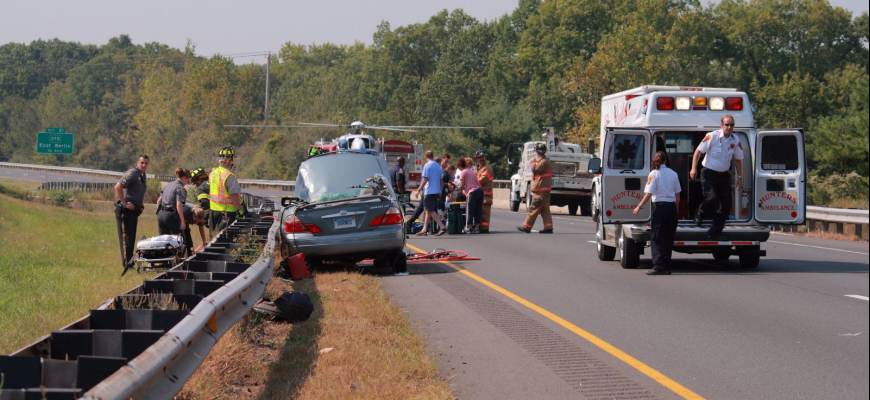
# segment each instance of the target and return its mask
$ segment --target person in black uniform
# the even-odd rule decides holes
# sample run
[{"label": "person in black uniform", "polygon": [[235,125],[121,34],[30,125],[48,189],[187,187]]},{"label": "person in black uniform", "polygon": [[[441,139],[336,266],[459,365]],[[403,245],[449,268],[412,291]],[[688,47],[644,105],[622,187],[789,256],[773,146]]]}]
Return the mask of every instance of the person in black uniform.
[{"label": "person in black uniform", "polygon": [[396,158],[396,164],[389,169],[389,173],[391,182],[394,191],[397,195],[406,194],[405,183],[405,173],[404,169],[405,163],[405,158],[401,156]]},{"label": "person in black uniform", "polygon": [[674,171],[667,167],[668,157],[665,152],[659,151],[655,155],[645,189],[645,194],[638,205],[633,211],[636,216],[645,204],[652,198],[651,241],[652,258],[654,265],[653,269],[647,271],[647,275],[667,275],[671,274],[670,264],[678,220],[677,204],[679,203],[681,190],[678,176]]},{"label": "person in black uniform", "polygon": [[146,155],[140,155],[137,162],[137,166],[127,171],[114,187],[117,199],[115,211],[123,268],[125,272],[134,264],[134,250],[138,219],[144,209],[144,199],[147,187],[146,171],[150,163],[150,158]]},{"label": "person in black uniform", "polygon": [[184,216],[184,208],[187,198],[187,192],[184,186],[189,183],[191,175],[189,170],[178,168],[175,172],[177,180],[168,184],[163,188],[162,193],[157,202],[158,208],[158,230],[160,235],[179,234],[185,230],[187,226]]}]

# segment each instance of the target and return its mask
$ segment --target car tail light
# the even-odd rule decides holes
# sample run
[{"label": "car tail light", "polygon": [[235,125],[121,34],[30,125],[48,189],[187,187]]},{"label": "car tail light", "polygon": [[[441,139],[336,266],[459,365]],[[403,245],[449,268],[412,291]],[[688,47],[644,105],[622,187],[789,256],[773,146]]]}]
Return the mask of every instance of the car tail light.
[{"label": "car tail light", "polygon": [[376,226],[393,225],[400,225],[404,223],[404,219],[400,211],[397,207],[390,207],[385,214],[375,217],[371,222],[369,226],[372,227]]},{"label": "car tail light", "polygon": [[739,111],[743,110],[743,97],[727,97],[725,100],[725,109],[731,111]]},{"label": "car tail light", "polygon": [[658,97],[656,100],[657,106],[657,110],[674,110],[674,98],[672,97]]},{"label": "car tail light", "polygon": [[287,233],[300,233],[302,232],[319,233],[323,231],[316,225],[314,224],[305,224],[296,217],[291,215],[288,220],[284,224],[284,231]]}]

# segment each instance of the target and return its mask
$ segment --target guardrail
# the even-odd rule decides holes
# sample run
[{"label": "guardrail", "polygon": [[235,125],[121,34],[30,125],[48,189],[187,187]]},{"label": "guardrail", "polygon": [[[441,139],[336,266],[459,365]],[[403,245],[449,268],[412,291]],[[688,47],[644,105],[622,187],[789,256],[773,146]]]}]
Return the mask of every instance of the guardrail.
[{"label": "guardrail", "polygon": [[824,232],[833,231],[841,235],[845,233],[843,228],[847,225],[854,225],[854,237],[863,239],[865,231],[870,233],[870,229],[864,227],[870,225],[870,210],[837,209],[812,206],[807,206],[807,230],[812,231],[820,230]]},{"label": "guardrail", "polygon": [[[154,399],[172,399],[201,364],[210,350],[225,333],[253,308],[254,304],[263,294],[273,271],[274,261],[271,257],[279,223],[261,221],[259,215],[254,218],[237,221],[209,243],[205,251],[184,260],[182,264],[160,274],[128,292],[106,302],[85,317],[8,356],[0,356],[0,370],[5,376],[0,393],[1,400],[19,400],[33,398],[78,398],[91,400]],[[237,245],[233,240],[248,233],[260,235],[263,248],[258,259],[251,264],[237,262],[231,253]],[[253,206],[260,207],[270,204],[268,200],[247,195],[246,200]]]}]

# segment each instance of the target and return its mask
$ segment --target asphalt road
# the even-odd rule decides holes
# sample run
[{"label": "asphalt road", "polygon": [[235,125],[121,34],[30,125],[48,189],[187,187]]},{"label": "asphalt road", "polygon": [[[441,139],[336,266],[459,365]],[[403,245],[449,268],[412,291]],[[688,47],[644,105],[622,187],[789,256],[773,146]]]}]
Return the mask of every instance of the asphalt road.
[{"label": "asphalt road", "polygon": [[[776,234],[761,247],[769,252],[756,270],[741,269],[735,257],[722,263],[707,255],[676,255],[673,276],[645,276],[645,268],[651,267],[648,253],[642,257],[640,270],[624,270],[616,263],[597,260],[593,222],[584,217],[555,216],[555,235],[525,234],[515,231],[524,214],[493,209],[493,234],[411,238],[409,245],[428,251],[437,248],[462,250],[483,260],[456,264],[593,335],[705,399],[863,399],[868,397],[868,244],[808,238]],[[636,388],[627,398],[676,398],[675,392],[654,380],[560,324],[446,265],[411,265],[411,277],[383,277],[386,290],[428,338],[430,349],[462,398],[612,398],[620,393],[596,390],[611,381],[616,386]],[[591,375],[582,368],[592,360],[599,362],[604,378]]]},{"label": "asphalt road", "polygon": [[[436,356],[442,376],[449,380],[462,399],[670,398],[747,399],[867,399],[870,345],[868,319],[868,244],[773,234],[761,247],[769,252],[756,270],[741,269],[736,259],[720,263],[708,255],[675,255],[674,275],[647,277],[643,268],[651,267],[648,254],[642,257],[640,270],[622,270],[616,262],[598,261],[594,241],[594,224],[588,218],[556,215],[554,235],[525,234],[515,231],[524,214],[493,209],[493,234],[411,238],[409,245],[427,251],[437,248],[462,250],[483,260],[455,263],[473,277],[441,264],[413,264],[410,276],[384,276],[381,281],[390,296],[426,336],[431,353]],[[0,178],[40,181],[114,181],[110,179],[0,168]],[[281,192],[251,190],[252,194],[274,197]]]}]

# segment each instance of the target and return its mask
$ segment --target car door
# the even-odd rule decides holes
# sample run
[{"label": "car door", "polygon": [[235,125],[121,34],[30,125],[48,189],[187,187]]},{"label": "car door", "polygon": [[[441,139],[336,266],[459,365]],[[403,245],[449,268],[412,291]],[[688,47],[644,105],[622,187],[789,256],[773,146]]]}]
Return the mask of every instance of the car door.
[{"label": "car door", "polygon": [[651,131],[644,129],[630,129],[624,128],[614,129],[608,128],[602,153],[605,161],[601,169],[602,219],[605,224],[622,223],[633,223],[649,221],[651,217],[651,206],[647,205],[637,215],[633,215],[633,210],[640,202],[649,172]]},{"label": "car door", "polygon": [[806,163],[803,130],[759,130],[756,134],[754,180],[755,218],[757,222],[793,225],[804,225],[806,213]]}]

